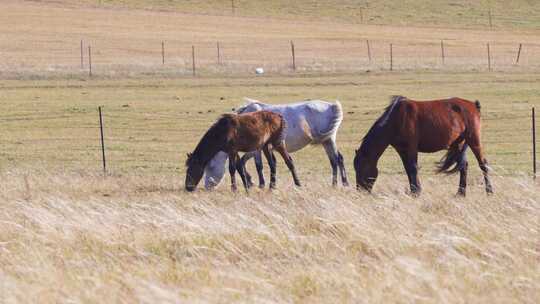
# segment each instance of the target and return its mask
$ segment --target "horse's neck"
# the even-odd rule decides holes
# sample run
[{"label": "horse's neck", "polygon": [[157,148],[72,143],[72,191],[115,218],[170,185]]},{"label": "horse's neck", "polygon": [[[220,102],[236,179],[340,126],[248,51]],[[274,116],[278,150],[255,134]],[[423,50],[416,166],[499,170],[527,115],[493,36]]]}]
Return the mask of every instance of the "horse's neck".
[{"label": "horse's neck", "polygon": [[363,143],[361,147],[361,149],[365,149],[365,151],[370,159],[372,159],[376,163],[380,158],[390,144],[388,137],[386,134],[377,134],[379,135],[372,137],[368,143]]}]

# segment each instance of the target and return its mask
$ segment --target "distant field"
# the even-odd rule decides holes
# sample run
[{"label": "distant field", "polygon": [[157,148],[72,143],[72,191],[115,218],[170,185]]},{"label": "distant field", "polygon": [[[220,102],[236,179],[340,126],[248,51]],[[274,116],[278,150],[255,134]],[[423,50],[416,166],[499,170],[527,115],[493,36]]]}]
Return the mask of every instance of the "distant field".
[{"label": "distant field", "polygon": [[[540,27],[527,29],[503,27],[492,30],[484,28],[465,28],[388,25],[354,25],[338,22],[266,18],[262,20],[246,16],[212,15],[156,11],[77,6],[66,8],[57,3],[10,1],[3,4],[0,25],[4,30],[0,35],[0,79],[22,79],[79,78],[88,75],[88,46],[92,48],[93,77],[121,78],[151,75],[166,77],[182,77],[192,75],[192,45],[195,49],[195,62],[198,75],[244,76],[253,74],[254,67],[262,67],[270,74],[292,74],[291,41],[295,44],[297,73],[319,74],[338,73],[358,73],[368,71],[386,71],[390,69],[390,43],[393,45],[393,69],[399,71],[488,71],[487,44],[489,42],[492,70],[511,72],[529,72],[540,70]],[[523,44],[519,62],[516,64],[519,44]],[[81,63],[81,39],[83,43],[83,67]],[[220,46],[220,63],[217,57],[217,42]],[[444,63],[442,58],[441,41],[444,45]],[[164,45],[165,63],[162,57],[162,41]]]},{"label": "distant field", "polygon": [[[135,8],[175,11],[196,14],[233,15],[232,2],[234,2],[236,16],[268,17],[290,19],[316,20],[349,23],[426,26],[431,26],[461,28],[489,28],[489,10],[492,15],[492,24],[493,28],[536,29],[540,26],[540,5],[539,1],[523,0],[510,1],[498,0],[481,0],[477,1],[455,0],[430,0],[426,1],[412,0],[397,1],[387,0],[372,1],[366,0],[340,0],[320,1],[306,0],[292,1],[278,0],[274,1],[256,0],[220,0],[216,1],[196,0],[185,1],[175,0],[74,0],[55,0],[49,2],[74,5],[79,6],[83,4],[95,7]],[[259,23],[265,23],[263,18]]]}]

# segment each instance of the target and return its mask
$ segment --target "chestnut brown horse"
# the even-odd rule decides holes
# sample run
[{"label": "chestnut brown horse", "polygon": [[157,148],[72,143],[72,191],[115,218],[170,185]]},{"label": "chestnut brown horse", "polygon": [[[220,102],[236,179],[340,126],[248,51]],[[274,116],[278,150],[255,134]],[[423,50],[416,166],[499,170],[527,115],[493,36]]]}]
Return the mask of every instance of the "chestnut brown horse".
[{"label": "chestnut brown horse", "polygon": [[276,166],[275,157],[270,153],[269,144],[275,150],[280,153],[292,174],[294,182],[298,187],[300,185],[293,162],[285,147],[284,141],[286,129],[286,123],[281,115],[267,111],[260,111],[244,114],[224,114],[209,129],[202,138],[193,153],[189,153],[186,163],[187,169],[185,187],[187,191],[193,191],[196,187],[203,175],[205,166],[221,150],[229,155],[229,171],[231,178],[231,186],[234,192],[236,188],[235,172],[237,168],[247,191],[247,181],[243,166],[238,166],[239,159],[238,152],[250,152],[262,149],[270,167],[271,173],[270,187],[274,189],[276,180]]},{"label": "chestnut brown horse", "polygon": [[447,153],[441,160],[438,167],[438,172],[453,173],[459,171],[460,177],[458,195],[465,195],[468,164],[466,157],[466,151],[469,146],[475,156],[484,175],[486,193],[491,194],[493,190],[489,179],[487,161],[483,152],[481,142],[480,103],[468,101],[460,98],[451,98],[442,100],[424,101],[414,101],[402,96],[393,96],[390,104],[369,130],[356,153],[354,161],[354,166],[356,173],[357,188],[371,191],[378,175],[377,162],[387,147],[392,146],[398,153],[402,161],[409,180],[410,188],[413,195],[420,195],[421,187],[418,175],[418,152],[429,153],[447,149]]}]

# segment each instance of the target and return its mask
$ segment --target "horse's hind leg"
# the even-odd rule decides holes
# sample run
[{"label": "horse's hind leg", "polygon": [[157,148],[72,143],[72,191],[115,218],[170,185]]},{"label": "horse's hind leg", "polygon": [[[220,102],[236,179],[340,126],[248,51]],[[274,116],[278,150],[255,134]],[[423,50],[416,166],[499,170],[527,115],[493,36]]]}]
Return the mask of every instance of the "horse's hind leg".
[{"label": "horse's hind leg", "polygon": [[485,184],[486,193],[488,194],[492,194],[493,193],[493,189],[489,178],[488,171],[488,163],[484,156],[482,149],[482,147],[478,144],[474,144],[476,145],[469,144],[470,147],[476,158],[478,162],[479,166],[483,173]]},{"label": "horse's hind leg", "polygon": [[338,151],[338,167],[339,167],[343,186],[348,187],[349,185],[345,168],[343,155]]},{"label": "horse's hind leg", "polygon": [[329,140],[322,143],[322,144],[326,152],[330,162],[332,170],[332,184],[333,186],[337,186],[337,182],[338,160],[338,152],[336,146],[332,140]]},{"label": "horse's hind leg", "polygon": [[297,176],[297,175],[293,161],[291,157],[287,151],[283,143],[282,141],[282,143],[275,145],[274,148],[281,155],[290,171],[293,177],[294,182],[296,186],[301,186],[300,182]]},{"label": "horse's hind leg", "polygon": [[276,161],[274,155],[270,151],[268,145],[267,145],[263,147],[263,152],[267,160],[268,164],[270,168],[270,189],[274,189],[276,184]]},{"label": "horse's hind leg", "polygon": [[259,181],[259,188],[264,188],[265,184],[265,181],[263,171],[263,165],[261,151],[257,151],[254,156],[255,160],[255,163]]},{"label": "horse's hind leg", "polygon": [[467,181],[468,163],[466,155],[466,151],[468,146],[465,144],[462,149],[460,157],[457,164],[460,171],[460,175],[459,186],[458,190],[457,195],[465,196],[466,194]]}]

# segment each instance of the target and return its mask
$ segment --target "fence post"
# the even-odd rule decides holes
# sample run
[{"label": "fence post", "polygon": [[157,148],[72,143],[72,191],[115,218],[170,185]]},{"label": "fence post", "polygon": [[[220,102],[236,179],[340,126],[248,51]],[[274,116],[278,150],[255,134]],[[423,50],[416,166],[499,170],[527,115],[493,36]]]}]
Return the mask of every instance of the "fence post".
[{"label": "fence post", "polygon": [[515,64],[518,64],[519,63],[520,55],[522,49],[522,45],[520,42],[518,50]]},{"label": "fence post", "polygon": [[492,28],[492,16],[491,9],[489,9],[488,13],[489,19],[489,24],[491,30]]},{"label": "fence post", "polygon": [[295,50],[294,43],[291,39],[290,43],[291,43],[292,62],[293,71],[294,70],[296,70],[296,65],[295,54]]},{"label": "fence post", "polygon": [[367,50],[369,62],[370,63],[372,62],[372,58],[371,53],[370,44],[369,40],[366,40],[367,46]]},{"label": "fence post", "polygon": [[102,154],[102,158],[103,170],[105,176],[106,174],[106,161],[105,154],[104,137],[103,126],[102,111],[101,106],[98,107],[99,117],[100,128],[101,144]]},{"label": "fence post", "polygon": [[88,49],[88,54],[89,70],[89,77],[93,76],[92,75],[92,62],[91,51],[91,47],[89,44]]},{"label": "fence post", "polygon": [[442,39],[440,44],[441,48],[441,53],[442,63],[444,66],[445,60],[444,44],[443,40]]},{"label": "fence post", "polygon": [[393,69],[393,46],[391,42],[390,44],[390,71],[394,70]]},{"label": "fence post", "polygon": [[83,56],[83,40],[81,40],[80,43],[80,59],[81,69],[85,68],[84,67]]},{"label": "fence post", "polygon": [[218,65],[221,65],[221,60],[220,45],[219,40],[217,43],[217,59]]},{"label": "fence post", "polygon": [[363,8],[360,8],[360,19],[361,23],[364,23],[364,19]]},{"label": "fence post", "polygon": [[487,43],[487,55],[488,65],[488,69],[489,71],[493,70],[491,68],[491,62],[490,49],[490,45],[491,44]]},{"label": "fence post", "polygon": [[535,116],[535,109],[536,108],[532,107],[532,135],[533,155],[533,176],[535,180],[536,178],[537,173],[536,166],[536,139]]},{"label": "fence post", "polygon": [[232,14],[235,15],[235,5],[234,0],[231,0],[231,6]]},{"label": "fence post", "polygon": [[164,66],[165,62],[165,49],[164,42],[163,40],[161,45],[162,47],[162,63]]},{"label": "fence post", "polygon": [[196,72],[195,55],[195,48],[193,44],[192,46],[192,72],[193,76],[196,76]]}]

